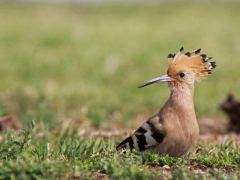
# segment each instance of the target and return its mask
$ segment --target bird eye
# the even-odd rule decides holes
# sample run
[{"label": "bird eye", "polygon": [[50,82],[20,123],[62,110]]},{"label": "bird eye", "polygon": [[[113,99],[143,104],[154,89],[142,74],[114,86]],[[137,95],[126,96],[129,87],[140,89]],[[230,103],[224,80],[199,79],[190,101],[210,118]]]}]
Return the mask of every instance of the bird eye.
[{"label": "bird eye", "polygon": [[179,75],[182,79],[185,75],[184,73],[180,73]]}]

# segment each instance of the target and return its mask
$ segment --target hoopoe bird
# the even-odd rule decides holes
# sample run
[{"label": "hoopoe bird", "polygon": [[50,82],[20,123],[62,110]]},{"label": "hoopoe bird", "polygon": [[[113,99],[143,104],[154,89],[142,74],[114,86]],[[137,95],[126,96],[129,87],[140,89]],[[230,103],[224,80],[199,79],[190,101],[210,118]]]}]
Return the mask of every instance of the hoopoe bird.
[{"label": "hoopoe bird", "polygon": [[197,143],[199,135],[199,128],[195,113],[193,97],[194,95],[194,82],[203,79],[207,74],[211,74],[211,70],[216,67],[216,62],[207,62],[213,57],[208,57],[204,54],[199,55],[201,49],[183,54],[183,47],[175,54],[169,54],[167,62],[168,68],[167,74],[148,81],[139,86],[139,88],[152,84],[160,82],[167,82],[170,90],[170,97],[160,110],[159,113],[149,119],[140,126],[136,131],[117,146],[117,151],[123,148],[134,149],[142,152],[149,151],[163,155],[168,155],[172,157],[180,157],[188,153]]}]

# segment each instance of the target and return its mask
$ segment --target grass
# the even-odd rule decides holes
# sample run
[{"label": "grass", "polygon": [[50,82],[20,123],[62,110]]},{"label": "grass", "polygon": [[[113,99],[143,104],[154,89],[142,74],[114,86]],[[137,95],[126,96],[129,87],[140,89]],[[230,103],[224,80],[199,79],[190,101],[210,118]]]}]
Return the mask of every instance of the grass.
[{"label": "grass", "polygon": [[[1,24],[0,33],[0,90],[0,115],[17,115],[25,126],[24,131],[12,133],[2,132],[0,144],[0,179],[91,179],[95,178],[124,179],[152,179],[165,177],[175,179],[210,179],[239,178],[239,148],[230,143],[220,145],[212,144],[205,146],[198,144],[203,150],[198,154],[195,150],[187,156],[179,159],[159,156],[149,153],[142,156],[135,152],[115,152],[115,143],[120,139],[105,139],[98,137],[79,136],[79,130],[110,130],[135,129],[144,121],[158,111],[168,97],[169,93],[165,83],[151,86],[140,90],[136,87],[149,79],[166,73],[166,58],[169,53],[173,53],[183,46],[190,51],[202,47],[202,52],[214,57],[218,67],[213,71],[213,75],[195,85],[195,108],[198,119],[206,117],[222,119],[226,117],[218,110],[218,104],[231,92],[240,97],[239,67],[240,43],[240,24],[239,20],[240,12],[240,2],[183,2],[164,2],[153,5],[113,5],[93,6],[69,4],[68,5],[44,4],[2,3],[0,7],[0,20]],[[36,124],[35,128],[27,128],[29,123],[33,118]],[[194,173],[194,170],[201,170],[208,173]],[[162,165],[168,165],[169,169]]]},{"label": "grass", "polygon": [[[34,129],[34,120],[29,131],[22,131],[16,134],[5,134],[0,144],[0,179],[91,179],[101,179],[105,178],[110,179],[154,179],[158,178],[187,179],[227,179],[239,179],[239,171],[240,155],[239,148],[228,142],[221,145],[211,145],[202,148],[200,143],[197,150],[188,155],[183,158],[174,158],[166,156],[161,156],[148,152],[142,155],[136,151],[130,152],[116,151],[115,146],[115,141],[112,139],[105,140],[102,138],[95,138],[79,137],[77,131],[67,131],[63,134],[46,132],[44,129]],[[200,170],[203,169],[200,173],[194,174],[190,169]],[[167,167],[168,173],[164,174],[160,171]]]}]

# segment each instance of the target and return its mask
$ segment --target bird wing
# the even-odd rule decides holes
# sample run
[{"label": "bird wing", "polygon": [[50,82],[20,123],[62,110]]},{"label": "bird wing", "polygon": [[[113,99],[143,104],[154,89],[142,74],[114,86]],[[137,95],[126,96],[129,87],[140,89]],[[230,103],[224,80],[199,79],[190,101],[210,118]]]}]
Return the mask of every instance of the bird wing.
[{"label": "bird wing", "polygon": [[161,115],[157,114],[145,122],[130,136],[123,141],[117,146],[117,150],[124,148],[132,149],[136,149],[137,150],[142,151],[149,148],[150,147],[156,146],[157,144],[161,143],[166,135],[166,131],[164,127],[163,126],[163,119],[159,116]]}]

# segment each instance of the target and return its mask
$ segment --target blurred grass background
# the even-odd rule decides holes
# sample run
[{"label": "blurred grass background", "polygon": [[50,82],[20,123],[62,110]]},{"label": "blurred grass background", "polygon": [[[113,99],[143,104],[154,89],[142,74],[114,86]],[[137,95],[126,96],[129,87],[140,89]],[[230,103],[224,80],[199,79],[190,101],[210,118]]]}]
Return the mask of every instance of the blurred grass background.
[{"label": "blurred grass background", "polygon": [[37,123],[41,121],[51,129],[67,122],[75,123],[78,128],[93,128],[109,130],[125,128],[129,129],[138,127],[147,118],[157,113],[169,96],[169,92],[165,83],[157,84],[141,89],[136,88],[142,83],[150,79],[166,73],[167,69],[166,58],[169,53],[175,53],[183,46],[187,52],[201,48],[203,53],[213,56],[218,65],[211,76],[195,85],[195,107],[198,118],[209,117],[218,117],[225,118],[218,108],[218,104],[231,92],[240,98],[240,83],[239,79],[240,51],[240,2],[210,1],[174,1],[149,4],[128,4],[122,3],[102,5],[62,4],[6,3],[1,3],[0,10],[0,90],[0,103],[5,114],[16,114],[21,118],[21,122],[26,123],[34,119]]}]

